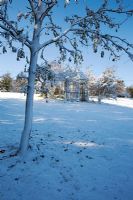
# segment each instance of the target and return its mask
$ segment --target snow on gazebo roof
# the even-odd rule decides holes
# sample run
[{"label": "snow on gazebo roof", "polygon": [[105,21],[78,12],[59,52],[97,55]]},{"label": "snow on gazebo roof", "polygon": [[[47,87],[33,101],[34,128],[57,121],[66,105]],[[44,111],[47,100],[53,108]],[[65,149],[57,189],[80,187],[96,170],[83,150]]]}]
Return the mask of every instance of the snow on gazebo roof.
[{"label": "snow on gazebo roof", "polygon": [[86,81],[88,80],[87,76],[78,68],[70,68],[69,66],[65,67],[60,66],[62,65],[58,65],[55,63],[51,63],[55,65],[53,67],[52,65],[52,69],[54,72],[55,76],[55,80],[61,81],[65,81],[67,79],[71,81],[84,81],[82,80]]},{"label": "snow on gazebo roof", "polygon": [[63,81],[67,80],[72,81],[87,81],[88,79],[85,73],[80,70],[79,67],[73,67],[73,68],[69,66],[63,67],[65,66],[63,66],[57,62],[56,61],[52,61],[52,62],[48,64],[45,67],[45,64],[43,64],[40,66],[38,66],[36,74],[40,74],[46,78],[46,77],[50,72],[53,76],[55,81]]}]

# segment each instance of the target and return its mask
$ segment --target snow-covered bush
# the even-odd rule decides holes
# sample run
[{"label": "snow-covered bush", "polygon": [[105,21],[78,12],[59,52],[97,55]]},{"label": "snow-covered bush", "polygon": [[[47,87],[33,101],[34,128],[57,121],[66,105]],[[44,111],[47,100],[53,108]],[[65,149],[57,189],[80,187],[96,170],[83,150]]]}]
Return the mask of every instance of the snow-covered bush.
[{"label": "snow-covered bush", "polygon": [[112,68],[109,68],[105,70],[102,74],[97,80],[96,85],[96,92],[98,97],[98,101],[101,102],[101,99],[104,97],[115,97],[115,99],[117,95],[116,92],[116,87],[117,83],[116,79],[115,72]]},{"label": "snow-covered bush", "polygon": [[12,88],[13,80],[10,74],[8,73],[4,74],[0,79],[0,90],[3,91],[10,92]]}]

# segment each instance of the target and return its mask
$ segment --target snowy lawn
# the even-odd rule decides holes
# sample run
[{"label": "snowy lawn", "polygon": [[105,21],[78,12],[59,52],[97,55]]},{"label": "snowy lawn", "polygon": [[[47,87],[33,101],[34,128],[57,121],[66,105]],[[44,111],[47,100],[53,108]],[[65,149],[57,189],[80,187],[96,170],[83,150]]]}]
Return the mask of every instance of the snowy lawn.
[{"label": "snowy lawn", "polygon": [[25,100],[21,96],[14,98],[16,96],[3,96],[1,93],[0,104],[0,200],[108,200],[133,200],[133,113],[133,109],[114,105],[104,104],[99,105],[92,103],[74,103],[52,102],[46,103],[42,100],[35,101],[34,108],[34,112],[33,129],[30,141],[30,149],[26,158],[21,160],[19,156],[12,157],[14,152],[18,147],[23,126],[24,116],[24,110]]}]

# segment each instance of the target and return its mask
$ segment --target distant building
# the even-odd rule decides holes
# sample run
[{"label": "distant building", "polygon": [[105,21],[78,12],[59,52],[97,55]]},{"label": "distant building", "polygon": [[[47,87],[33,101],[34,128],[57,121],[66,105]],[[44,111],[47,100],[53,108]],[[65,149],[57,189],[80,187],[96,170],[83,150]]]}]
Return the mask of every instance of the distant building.
[{"label": "distant building", "polygon": [[[88,80],[85,74],[78,69],[73,69],[69,67],[65,68],[61,67],[61,65],[57,65],[57,63],[52,63],[52,70],[54,70],[55,75],[54,79],[54,83],[58,89],[60,88],[60,90],[58,90],[61,94],[62,95],[64,95],[64,98],[67,100],[84,101],[88,101]],[[56,93],[57,91],[57,89],[55,89]]]}]

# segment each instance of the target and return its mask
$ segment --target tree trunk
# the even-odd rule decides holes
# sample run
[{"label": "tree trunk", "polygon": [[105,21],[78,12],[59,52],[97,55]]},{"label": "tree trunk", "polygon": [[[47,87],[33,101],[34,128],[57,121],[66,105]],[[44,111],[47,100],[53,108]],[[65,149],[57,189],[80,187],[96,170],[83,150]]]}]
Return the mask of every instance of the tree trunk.
[{"label": "tree trunk", "polygon": [[31,132],[32,126],[33,110],[33,106],[34,90],[35,74],[36,67],[37,63],[37,55],[33,56],[32,51],[31,54],[31,63],[29,69],[28,87],[27,90],[26,105],[25,110],[25,118],[24,127],[21,138],[20,149],[20,153],[23,154],[26,152],[28,146],[29,138]]},{"label": "tree trunk", "polygon": [[25,115],[24,130],[23,128],[20,144],[19,154],[24,155],[26,152],[28,147],[30,134],[32,129],[32,125],[33,111],[33,103],[34,93],[35,75],[36,69],[38,56],[38,52],[37,49],[39,45],[39,38],[40,30],[40,26],[38,26],[38,28],[34,30],[33,38],[32,43],[33,44],[31,48],[30,62],[29,71],[28,84],[27,93],[26,102],[25,111]]},{"label": "tree trunk", "polygon": [[70,90],[69,85],[69,80],[67,78],[65,81],[65,100],[70,100],[70,93],[69,88]]},{"label": "tree trunk", "polygon": [[101,104],[102,96],[100,95],[98,95],[98,103]]}]

